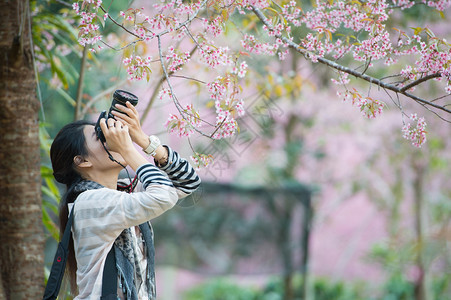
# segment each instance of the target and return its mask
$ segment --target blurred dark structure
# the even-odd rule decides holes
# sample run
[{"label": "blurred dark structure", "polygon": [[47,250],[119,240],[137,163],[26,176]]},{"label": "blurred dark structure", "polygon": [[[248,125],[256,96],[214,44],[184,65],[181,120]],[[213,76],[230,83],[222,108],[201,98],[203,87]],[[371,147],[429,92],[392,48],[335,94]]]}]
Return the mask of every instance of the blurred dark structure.
[{"label": "blurred dark structure", "polygon": [[205,274],[214,275],[236,274],[247,275],[257,274],[280,275],[284,278],[285,295],[284,299],[292,299],[293,290],[292,283],[293,275],[297,273],[302,275],[304,292],[307,273],[309,240],[312,217],[311,192],[307,187],[296,182],[292,182],[276,187],[247,187],[235,185],[208,182],[203,183],[199,191],[190,197],[181,200],[174,209],[158,218],[153,222],[156,239],[157,259],[158,264],[171,265]]}]

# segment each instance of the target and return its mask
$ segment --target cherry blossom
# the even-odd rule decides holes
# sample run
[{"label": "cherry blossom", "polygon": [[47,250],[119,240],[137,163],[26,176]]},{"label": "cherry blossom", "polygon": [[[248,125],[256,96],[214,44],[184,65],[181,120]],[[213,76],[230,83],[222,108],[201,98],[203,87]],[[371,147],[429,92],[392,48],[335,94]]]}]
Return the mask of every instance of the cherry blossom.
[{"label": "cherry blossom", "polygon": [[182,53],[178,50],[176,49],[172,46],[171,45],[168,49],[166,56],[166,60],[168,63],[168,70],[171,72],[175,72],[181,70],[183,65],[185,65],[190,59],[190,53],[188,52]]},{"label": "cherry blossom", "polygon": [[152,60],[153,59],[149,56],[145,58],[141,58],[140,56],[135,56],[131,55],[133,56],[127,57],[123,60],[123,64],[128,67],[127,68],[127,72],[130,80],[141,80],[149,77],[151,73],[150,64]]},{"label": "cherry blossom", "polygon": [[357,90],[353,89],[354,90],[348,90],[343,94],[337,92],[338,96],[342,96],[345,102],[349,101],[361,111],[362,115],[370,119],[376,118],[378,115],[382,114],[385,104],[381,101],[374,99],[370,97],[363,97]]},{"label": "cherry blossom", "polygon": [[[257,55],[277,56],[281,60],[285,60],[293,49],[302,54],[313,63],[323,63],[327,59],[337,63],[333,67],[339,75],[331,81],[344,87],[345,92],[338,93],[339,97],[357,107],[366,118],[375,118],[381,114],[386,105],[382,100],[372,98],[369,94],[365,96],[352,87],[347,87],[350,83],[349,74],[361,79],[370,75],[376,66],[397,68],[398,80],[395,86],[406,89],[395,92],[406,95],[406,91],[411,93],[424,78],[440,80],[445,94],[451,94],[451,46],[446,40],[437,38],[429,28],[395,29],[387,22],[395,10],[406,10],[420,2],[441,12],[451,6],[451,0],[378,0],[356,1],[338,0],[330,1],[316,0],[311,7],[300,7],[297,1],[242,0],[198,1],[186,2],[178,0],[161,1],[152,5],[152,14],[147,15],[144,8],[125,8],[115,17],[102,7],[102,0],[78,0],[72,6],[79,18],[79,43],[84,46],[90,45],[92,52],[102,49],[100,41],[106,44],[101,34],[103,22],[113,21],[129,35],[128,45],[117,47],[133,49],[124,55],[123,63],[131,80],[149,80],[151,58],[137,48],[139,42],[155,45],[152,41],[158,41],[158,60],[165,73],[167,87],[160,90],[157,98],[172,100],[179,113],[170,116],[166,124],[169,131],[181,136],[189,136],[200,129],[202,117],[190,104],[182,106],[177,100],[176,93],[171,84],[172,76],[198,61],[213,79],[197,81],[206,94],[216,121],[212,122],[210,130],[203,134],[215,139],[227,138],[239,131],[239,118],[245,113],[240,81],[247,76],[249,66],[242,56]],[[222,39],[227,33],[230,16],[237,12],[247,16],[253,13],[249,28],[236,28],[240,43],[226,45]],[[417,122],[415,127],[409,124],[404,125],[403,134],[420,146],[426,141],[425,123],[423,118],[410,119]],[[345,59],[350,62],[348,67],[339,64]],[[264,18],[257,14],[257,10],[261,10]],[[373,83],[372,78],[366,81]]]},{"label": "cherry blossom", "polygon": [[194,109],[193,105],[186,105],[182,112],[184,114],[181,116],[170,114],[170,115],[165,125],[168,129],[170,133],[176,134],[180,137],[187,137],[191,135],[195,132],[195,129],[201,127],[202,121],[200,117],[198,112]]},{"label": "cherry blossom", "polygon": [[212,155],[201,154],[201,153],[196,152],[190,157],[194,164],[194,166],[198,171],[201,167],[202,168],[209,166],[212,163],[214,158],[213,157]]},{"label": "cherry blossom", "polygon": [[403,137],[408,140],[410,140],[412,144],[416,147],[421,148],[422,146],[426,141],[426,133],[427,135],[426,127],[427,125],[425,121],[424,117],[418,117],[417,114],[411,114],[410,116],[410,120],[416,122],[415,126],[413,126],[409,123],[405,123],[403,127],[402,128]]}]

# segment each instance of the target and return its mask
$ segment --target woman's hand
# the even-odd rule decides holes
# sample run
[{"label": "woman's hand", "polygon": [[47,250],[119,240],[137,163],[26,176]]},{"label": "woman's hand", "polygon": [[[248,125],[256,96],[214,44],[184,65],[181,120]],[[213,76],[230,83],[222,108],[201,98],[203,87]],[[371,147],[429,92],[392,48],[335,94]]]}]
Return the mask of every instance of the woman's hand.
[{"label": "woman's hand", "polygon": [[110,118],[106,121],[103,117],[100,122],[100,126],[105,137],[108,150],[116,152],[122,154],[127,151],[134,147],[129,133],[129,126],[125,125],[121,121]]},{"label": "woman's hand", "polygon": [[133,144],[131,137],[129,133],[129,127],[120,120],[114,120],[113,118],[109,118],[106,122],[105,119],[101,119],[100,124],[102,131],[104,134],[109,151],[110,150],[119,153],[123,157],[126,162],[135,172],[138,168],[140,166],[148,163],[147,159],[140,154],[136,149]]},{"label": "woman's hand", "polygon": [[114,105],[120,112],[113,110],[112,113],[116,119],[116,120],[121,121],[124,125],[128,126],[129,133],[132,140],[142,148],[146,148],[149,144],[149,140],[148,136],[143,131],[140,124],[139,115],[135,107],[127,100],[126,106],[119,104]]}]

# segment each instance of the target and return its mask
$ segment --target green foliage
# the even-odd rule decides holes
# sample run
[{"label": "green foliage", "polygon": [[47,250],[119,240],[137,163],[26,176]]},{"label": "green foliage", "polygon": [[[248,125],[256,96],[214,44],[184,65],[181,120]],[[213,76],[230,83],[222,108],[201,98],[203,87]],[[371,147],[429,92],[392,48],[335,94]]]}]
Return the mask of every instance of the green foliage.
[{"label": "green foliage", "polygon": [[[388,274],[388,278],[385,283],[381,288],[381,295],[380,299],[387,300],[407,300],[414,299],[415,284],[405,276],[412,265],[416,255],[416,251],[414,247],[404,246],[404,247],[385,244],[377,244],[373,246],[370,255],[371,259],[376,261],[382,265]],[[451,288],[449,274],[444,274],[440,276],[431,276],[431,299],[443,300],[447,299],[451,299],[449,292]],[[429,248],[432,246],[428,244]]]},{"label": "green foliage", "polygon": [[404,275],[400,273],[391,276],[384,286],[384,290],[382,300],[405,300],[414,299],[414,285],[406,279]]},{"label": "green foliage", "polygon": [[[210,281],[194,288],[185,293],[183,300],[195,300],[199,299],[206,300],[268,300],[281,300],[285,298],[284,293],[283,280],[280,278],[275,278],[267,283],[261,290],[251,287],[240,286],[224,280],[219,279]],[[359,284],[339,282],[334,282],[326,278],[319,278],[314,280],[313,285],[314,300],[350,300],[369,299],[365,296],[364,289],[365,285]],[[302,280],[301,276],[297,276],[293,281],[294,285],[294,299],[298,300],[303,298],[301,288]]]},{"label": "green foliage", "polygon": [[[44,159],[41,165],[41,174],[42,182],[41,187],[43,206],[42,210],[43,214],[43,223],[45,228],[53,239],[57,241],[59,240],[59,226],[55,223],[56,217],[58,214],[58,206],[60,198],[60,193],[56,182],[53,176],[53,170]],[[48,158],[52,141],[46,129],[45,124],[41,124],[39,133],[42,156]]]},{"label": "green foliage", "polygon": [[200,299],[207,300],[252,300],[263,299],[257,297],[258,293],[253,289],[239,286],[235,284],[222,280],[217,280],[206,283],[187,292],[184,298],[186,300],[196,300]]},{"label": "green foliage", "polygon": [[432,283],[432,289],[434,297],[434,299],[447,300],[451,300],[451,281],[449,277],[449,275],[443,275],[445,276],[434,278],[434,279]]},{"label": "green foliage", "polygon": [[350,284],[346,284],[343,282],[332,282],[324,278],[320,278],[315,281],[313,286],[315,298],[317,300],[348,300],[365,299],[362,296],[362,292]]},{"label": "green foliage", "polygon": [[[72,66],[73,55],[80,56],[81,47],[77,44],[77,33],[75,29],[69,22],[73,17],[72,9],[64,6],[52,4],[50,1],[33,1],[32,6],[34,13],[33,19],[32,36],[35,49],[35,60],[42,65],[49,66],[51,71],[52,76],[56,76],[60,81],[65,89],[76,82],[79,74]],[[38,80],[46,79],[41,77],[41,72],[37,72]]]},{"label": "green foliage", "polygon": [[[345,282],[332,280],[328,278],[315,278],[310,288],[312,298],[316,300],[366,300],[370,299],[391,300],[411,300],[415,299],[413,283],[406,279],[404,275],[399,273],[390,277],[385,283],[379,287],[371,286],[365,282]],[[238,285],[223,279],[217,279],[209,281],[187,291],[184,295],[183,300],[198,300],[196,299],[208,300],[281,300],[285,298],[282,278],[275,278],[267,283],[263,288],[259,289],[252,287]],[[433,279],[433,294],[431,299],[438,300],[450,300],[449,289],[450,283],[445,276]],[[300,275],[294,278],[294,292],[293,299],[298,300],[303,299],[301,292],[301,287],[302,279]]]}]

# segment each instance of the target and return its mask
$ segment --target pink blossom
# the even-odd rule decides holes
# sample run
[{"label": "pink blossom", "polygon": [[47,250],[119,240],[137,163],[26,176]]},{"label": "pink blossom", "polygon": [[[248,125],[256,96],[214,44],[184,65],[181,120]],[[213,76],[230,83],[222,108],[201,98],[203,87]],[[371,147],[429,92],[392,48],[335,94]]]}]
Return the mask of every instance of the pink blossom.
[{"label": "pink blossom", "polygon": [[338,85],[345,85],[349,83],[350,82],[349,75],[348,73],[342,72],[338,72],[338,80],[337,80],[333,78],[330,80],[334,83]]},{"label": "pink blossom", "polygon": [[188,52],[182,53],[178,50],[177,50],[172,46],[170,46],[166,54],[166,61],[169,63],[167,69],[171,72],[175,72],[181,70],[184,64],[185,65],[190,59],[190,53]]},{"label": "pink blossom", "polygon": [[78,2],[76,2],[72,4],[72,7],[76,13],[77,14],[79,14],[79,8],[80,10]]},{"label": "pink blossom", "polygon": [[410,119],[412,121],[416,121],[416,126],[414,127],[409,123],[405,123],[402,129],[403,137],[408,140],[410,140],[415,147],[421,148],[422,146],[426,141],[427,140],[426,135],[427,133],[426,128],[427,124],[426,123],[424,117],[419,118],[416,114],[411,114]]},{"label": "pink blossom", "polygon": [[183,111],[181,116],[175,115],[171,113],[165,125],[171,134],[172,133],[176,134],[180,137],[187,137],[194,133],[196,128],[201,127],[201,119],[197,111],[193,107],[192,105],[187,105]]},{"label": "pink blossom", "polygon": [[203,167],[207,167],[212,163],[214,158],[213,157],[212,155],[201,154],[197,152],[196,152],[190,157],[194,164],[194,167],[198,170]]},{"label": "pink blossom", "polygon": [[370,119],[376,118],[378,115],[382,114],[385,103],[376,99],[369,97],[363,97],[357,90],[353,89],[354,90],[346,90],[345,94],[338,93],[337,92],[338,96],[342,96],[344,102],[351,101],[352,105],[357,107],[361,112],[364,116]]},{"label": "pink blossom", "polygon": [[127,65],[127,70],[129,77],[130,80],[141,80],[145,78],[148,80],[151,72],[150,65],[152,58],[149,56],[145,58],[143,58],[139,56],[135,56],[131,56],[123,59],[123,63],[126,67]]}]

